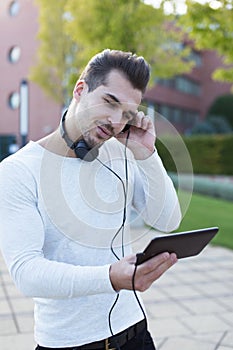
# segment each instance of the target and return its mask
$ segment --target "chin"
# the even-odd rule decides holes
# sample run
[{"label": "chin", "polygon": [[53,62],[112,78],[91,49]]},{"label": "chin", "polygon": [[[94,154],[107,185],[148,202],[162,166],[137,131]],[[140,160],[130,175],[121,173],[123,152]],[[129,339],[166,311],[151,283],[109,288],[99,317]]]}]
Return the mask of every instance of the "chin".
[{"label": "chin", "polygon": [[91,148],[95,148],[95,147],[99,148],[103,145],[104,141],[97,138],[98,137],[91,136],[88,132],[88,135],[83,135],[84,140],[90,149]]}]

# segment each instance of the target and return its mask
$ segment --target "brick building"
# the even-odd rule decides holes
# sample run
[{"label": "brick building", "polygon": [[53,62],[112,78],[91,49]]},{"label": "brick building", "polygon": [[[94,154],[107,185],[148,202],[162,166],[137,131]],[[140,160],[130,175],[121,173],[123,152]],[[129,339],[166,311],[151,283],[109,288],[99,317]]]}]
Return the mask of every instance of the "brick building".
[{"label": "brick building", "polygon": [[[1,76],[0,89],[0,135],[7,135],[11,134],[15,135],[19,144],[21,144],[21,137],[19,129],[19,125],[20,85],[23,80],[28,80],[30,68],[34,63],[36,58],[35,56],[38,43],[36,37],[38,29],[38,10],[33,0],[19,0],[15,1],[7,0],[0,0],[0,72]],[[208,109],[217,96],[230,92],[230,84],[215,82],[211,79],[211,74],[215,67],[222,63],[216,54],[208,51],[198,52],[193,52],[193,56],[197,64],[191,73],[168,80],[158,80],[154,88],[150,89],[145,96],[146,101],[176,126],[179,131],[186,131],[198,121],[204,118]],[[29,118],[28,139],[35,140],[44,136],[56,128],[59,122],[61,111],[61,107],[47,96],[44,93],[36,84],[29,82]]]},{"label": "brick building", "polygon": [[[19,102],[20,85],[22,80],[29,80],[29,72],[30,68],[35,61],[35,55],[38,44],[36,37],[38,28],[38,10],[34,4],[34,0],[20,0],[18,1],[0,0],[0,72],[1,76],[0,89],[0,135],[12,134],[16,135],[18,144],[21,144],[19,128]],[[29,81],[28,85],[29,89],[29,116],[28,139],[35,140],[54,130],[57,126],[59,121],[61,110],[60,106],[43,93],[43,91],[35,84]]]},{"label": "brick building", "polygon": [[160,79],[157,80],[155,86],[146,93],[145,98],[148,104],[172,123],[179,132],[187,132],[199,121],[203,120],[206,116],[210,107],[218,96],[224,95],[230,93],[232,84],[214,81],[211,77],[214,70],[222,64],[220,57],[215,52],[207,50],[199,52],[192,50],[191,59],[195,61],[195,67],[190,73],[177,76],[171,79],[164,80]]}]

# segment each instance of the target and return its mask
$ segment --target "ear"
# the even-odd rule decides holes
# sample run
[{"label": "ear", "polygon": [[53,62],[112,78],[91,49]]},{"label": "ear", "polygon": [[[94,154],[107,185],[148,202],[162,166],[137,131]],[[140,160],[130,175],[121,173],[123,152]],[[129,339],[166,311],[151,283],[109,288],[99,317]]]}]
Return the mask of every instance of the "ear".
[{"label": "ear", "polygon": [[73,97],[77,100],[79,100],[85,88],[86,84],[84,80],[78,80],[74,88],[73,93]]}]

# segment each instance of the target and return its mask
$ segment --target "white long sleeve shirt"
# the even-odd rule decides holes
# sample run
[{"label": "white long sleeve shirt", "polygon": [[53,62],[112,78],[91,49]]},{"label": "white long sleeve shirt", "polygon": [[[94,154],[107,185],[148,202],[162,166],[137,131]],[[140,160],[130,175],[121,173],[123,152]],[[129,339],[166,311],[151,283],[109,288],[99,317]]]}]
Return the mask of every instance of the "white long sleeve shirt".
[{"label": "white long sleeve shirt", "polygon": [[[179,225],[181,217],[177,196],[171,181],[166,172],[156,151],[147,160],[135,161],[131,152],[127,150],[128,183],[126,185],[126,171],[124,159],[125,147],[113,138],[101,146],[99,159],[117,174],[114,174],[97,160],[90,163],[74,158],[63,157],[47,151],[37,143],[31,142],[15,154],[0,163],[0,246],[11,275],[17,286],[25,295],[33,297],[35,302],[35,341],[41,345],[48,347],[72,347],[111,337],[108,321],[108,314],[116,296],[109,278],[109,267],[116,259],[110,248],[111,242],[122,223],[125,193],[127,189],[126,218],[123,239],[121,230],[112,243],[115,254],[122,258],[122,243],[125,256],[131,253],[130,238],[130,209],[132,205],[146,222],[161,231],[172,231]],[[117,333],[142,319],[142,313],[131,291],[122,290],[111,317],[112,330]]]}]

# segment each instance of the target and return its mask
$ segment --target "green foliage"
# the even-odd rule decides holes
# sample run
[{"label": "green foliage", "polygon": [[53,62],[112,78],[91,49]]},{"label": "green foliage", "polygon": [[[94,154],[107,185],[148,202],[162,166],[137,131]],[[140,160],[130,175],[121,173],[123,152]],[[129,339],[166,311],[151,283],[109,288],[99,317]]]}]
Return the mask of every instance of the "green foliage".
[{"label": "green foliage", "polygon": [[180,33],[167,30],[164,23],[165,19],[162,8],[157,9],[138,0],[115,0],[111,1],[107,0],[98,1],[94,0],[79,0],[78,4],[71,0],[67,1],[66,11],[72,14],[72,20],[67,21],[66,31],[74,41],[78,43],[79,50],[77,58],[77,65],[83,68],[89,58],[96,53],[106,48],[128,51],[142,55],[152,64],[153,73],[162,77],[170,76],[180,72],[189,71],[192,64],[185,66],[181,60],[181,56],[187,56],[188,51],[177,51],[177,45],[180,39]]},{"label": "green foliage", "polygon": [[231,94],[227,95],[224,95],[217,98],[208,111],[207,120],[211,118],[212,115],[216,115],[224,117],[229,123],[233,129],[233,95]]},{"label": "green foliage", "polygon": [[[212,77],[232,83],[233,79],[233,67],[232,69],[233,58],[233,0],[228,0],[208,1],[204,4],[200,4],[194,0],[186,0],[187,8],[188,10],[186,15],[180,17],[179,22],[182,27],[188,34],[190,38],[195,40],[196,47],[200,49],[208,49],[217,50],[220,55],[223,56],[225,67],[217,70]],[[214,4],[219,6],[214,7]]]},{"label": "green foliage", "polygon": [[186,61],[184,65],[183,59],[189,56],[190,49],[179,46],[182,32],[169,30],[166,24],[168,18],[164,14],[162,8],[156,8],[146,4],[141,0],[103,0],[99,1],[93,0],[36,0],[39,7],[39,35],[40,47],[38,53],[38,62],[32,73],[32,78],[58,101],[63,102],[67,87],[68,91],[72,91],[73,86],[82,70],[91,57],[98,52],[106,48],[125,50],[142,55],[148,60],[152,68],[152,82],[155,76],[163,78],[190,71],[194,62]]},{"label": "green foliage", "polygon": [[39,10],[39,22],[40,24],[38,36],[39,43],[39,47],[37,55],[37,61],[34,67],[32,67],[30,76],[31,80],[35,82],[43,88],[45,92],[46,92],[56,100],[62,104],[66,96],[67,74],[71,68],[73,63],[72,55],[75,55],[75,45],[67,35],[64,30],[64,11],[66,0],[46,1],[48,0],[36,0]]},{"label": "green foliage", "polygon": [[[232,160],[233,146],[233,134],[226,135],[201,135],[188,137],[184,137],[183,140],[189,152],[192,161],[193,169],[194,174],[214,174],[233,175],[233,164]],[[161,157],[167,170],[172,172],[176,171],[176,167],[169,153],[163,143],[157,141],[156,146]],[[166,142],[165,145],[173,144],[173,153],[176,146],[176,139],[171,136]],[[176,157],[176,162],[182,163],[182,152],[177,152]],[[180,171],[182,173],[182,167]],[[185,168],[184,171],[185,174]]]}]

